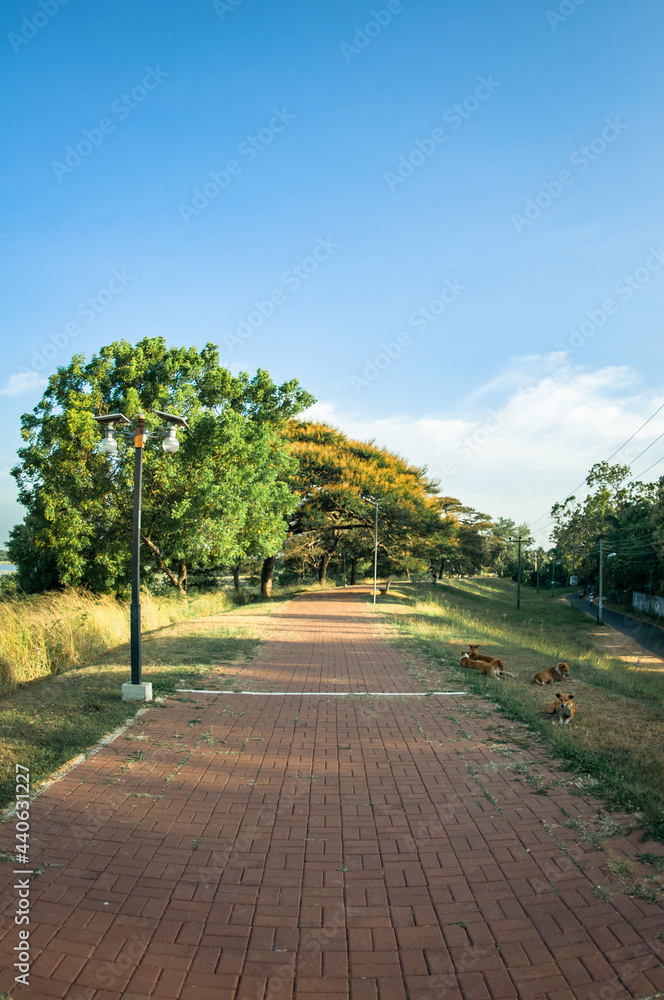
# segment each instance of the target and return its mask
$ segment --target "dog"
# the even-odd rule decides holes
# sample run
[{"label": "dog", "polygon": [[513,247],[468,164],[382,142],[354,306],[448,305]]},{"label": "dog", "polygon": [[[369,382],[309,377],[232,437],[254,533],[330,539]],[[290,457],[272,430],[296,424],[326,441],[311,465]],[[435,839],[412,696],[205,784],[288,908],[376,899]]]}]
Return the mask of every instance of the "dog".
[{"label": "dog", "polygon": [[486,676],[501,679],[505,676],[515,676],[504,670],[504,665],[502,659],[496,658],[488,662],[479,660],[474,660],[464,653],[460,660],[460,666],[469,669],[474,669]]},{"label": "dog", "polygon": [[557,701],[551,704],[545,711],[556,717],[560,725],[569,723],[576,713],[576,706],[573,700],[573,695],[557,693],[556,696]]},{"label": "dog", "polygon": [[493,678],[502,679],[505,675],[503,661],[499,657],[489,662],[478,661],[478,670],[485,676]]},{"label": "dog", "polygon": [[533,677],[533,683],[540,685],[544,685],[569,679],[569,664],[565,662],[560,662],[555,666],[539,672]]},{"label": "dog", "polygon": [[494,657],[483,654],[480,654],[477,652],[478,648],[478,644],[471,644],[469,647],[470,651],[468,655],[471,660],[483,661],[488,663],[493,661]]}]

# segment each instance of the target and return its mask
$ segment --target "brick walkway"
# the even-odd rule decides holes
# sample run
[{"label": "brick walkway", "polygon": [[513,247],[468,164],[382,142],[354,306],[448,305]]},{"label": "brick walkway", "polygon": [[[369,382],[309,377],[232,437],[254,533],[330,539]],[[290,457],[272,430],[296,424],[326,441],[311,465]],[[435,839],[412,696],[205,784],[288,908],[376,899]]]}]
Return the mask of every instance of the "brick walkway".
[{"label": "brick walkway", "polygon": [[[624,896],[607,868],[607,855],[581,842],[565,824],[567,816],[591,816],[598,804],[561,786],[539,795],[502,764],[527,761],[544,782],[560,777],[526,747],[510,757],[490,726],[521,734],[485,702],[472,697],[334,697],[332,691],[418,692],[401,656],[382,642],[374,614],[349,590],[300,598],[274,612],[269,638],[241,675],[244,689],[296,692],[284,695],[183,695],[149,711],[123,735],[68,773],[36,799],[32,809],[32,862],[51,864],[32,885],[30,987],[14,984],[15,894],[10,867],[0,866],[3,893],[1,990],[18,999],[65,997],[69,1000],[292,1000],[500,1000],[614,1000],[661,995],[664,990],[664,915],[659,906]],[[610,843],[618,858],[636,855],[635,837]],[[596,896],[594,886],[607,883],[614,894],[608,903]],[[14,840],[11,821],[1,831],[5,849]]]}]

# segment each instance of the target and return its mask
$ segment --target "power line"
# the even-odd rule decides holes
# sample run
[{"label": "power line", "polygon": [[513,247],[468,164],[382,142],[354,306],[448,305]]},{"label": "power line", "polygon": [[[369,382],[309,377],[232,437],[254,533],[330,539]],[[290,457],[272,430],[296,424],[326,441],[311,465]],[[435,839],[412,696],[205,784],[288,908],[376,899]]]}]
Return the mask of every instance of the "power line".
[{"label": "power line", "polygon": [[664,461],[664,455],[662,457],[646,469],[641,472],[638,476],[634,476],[633,479],[635,481],[639,479],[662,461]]},{"label": "power line", "polygon": [[664,432],[663,432],[655,438],[653,442],[649,445],[633,459],[632,459],[630,463],[630,467],[648,450],[664,436]]},{"label": "power line", "polygon": [[[632,435],[617,449],[609,457],[606,461],[609,462],[635,437],[639,434],[642,429],[664,408],[664,403],[662,403]],[[586,484],[586,478],[582,482],[567,494],[568,497],[573,496],[582,486]],[[548,512],[541,516],[531,523],[531,527],[550,515]],[[639,475],[643,475],[656,465],[659,462],[656,462]],[[652,444],[656,443],[657,438]],[[544,528],[540,528],[539,530],[544,530]],[[634,459],[635,462],[638,459]]]},{"label": "power line", "polygon": [[664,410],[664,402],[637,430],[606,460],[609,461],[629,443],[663,408]]}]

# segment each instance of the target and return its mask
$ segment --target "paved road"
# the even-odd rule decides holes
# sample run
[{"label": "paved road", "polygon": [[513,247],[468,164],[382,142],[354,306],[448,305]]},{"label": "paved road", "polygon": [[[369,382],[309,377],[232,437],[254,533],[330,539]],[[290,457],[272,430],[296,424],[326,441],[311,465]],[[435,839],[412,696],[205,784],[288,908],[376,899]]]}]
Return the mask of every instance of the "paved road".
[{"label": "paved road", "polygon": [[[613,611],[605,607],[603,611],[603,618],[605,622],[623,634],[635,640],[641,647],[656,656],[664,658],[664,629],[636,618],[628,614]],[[586,599],[581,600],[575,595],[567,595],[567,600],[595,618],[598,618],[598,606],[590,607]]]},{"label": "paved road", "polygon": [[[408,672],[406,660],[380,637],[382,627],[357,588],[299,598],[276,610],[258,655],[239,674],[246,693],[185,693],[151,709],[128,730],[44,791],[31,808],[31,861],[46,866],[31,887],[31,985],[14,985],[16,880],[12,865],[0,865],[0,989],[20,1000],[315,1000],[623,1000],[664,995],[664,948],[661,907],[627,896],[607,867],[607,856],[576,830],[596,818],[599,806],[523,740],[523,731],[479,698],[427,694]],[[609,842],[614,857],[633,860],[643,848],[636,833]],[[0,827],[0,848],[12,850],[15,834],[11,821]],[[440,682],[441,690],[459,688],[457,672]],[[224,687],[213,675],[205,680],[208,691]],[[608,901],[596,895],[598,884],[611,894]]]}]

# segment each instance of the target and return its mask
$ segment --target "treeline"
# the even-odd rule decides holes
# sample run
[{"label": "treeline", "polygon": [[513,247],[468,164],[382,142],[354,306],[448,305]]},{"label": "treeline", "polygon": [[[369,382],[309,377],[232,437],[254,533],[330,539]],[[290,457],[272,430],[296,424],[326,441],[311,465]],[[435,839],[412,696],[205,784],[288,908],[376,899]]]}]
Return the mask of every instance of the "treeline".
[{"label": "treeline", "polygon": [[353,583],[372,570],[376,505],[378,510],[379,573],[413,576],[471,575],[488,570],[503,576],[515,573],[518,528],[511,520],[494,520],[441,493],[427,471],[372,443],[355,441],[329,425],[297,419],[316,400],[293,379],[277,387],[266,372],[234,375],[219,363],[217,348],[169,348],[160,336],[132,345],[122,340],[102,349],[89,362],[80,354],[53,375],[37,408],[22,417],[23,446],[13,473],[27,515],[11,532],[7,554],[18,568],[18,586],[28,594],[73,585],[98,593],[126,593],[130,578],[133,475],[132,444],[118,431],[118,456],[110,462],[100,450],[100,431],[94,415],[147,413],[148,430],[160,426],[155,410],[179,413],[189,424],[176,455],[165,455],[157,444],[144,449],[141,575],[154,586],[164,581],[184,595],[192,579],[212,581],[221,570],[232,572],[238,590],[243,572],[259,569],[262,594],[270,596],[277,557],[284,579],[316,578],[323,584],[331,572]]},{"label": "treeline", "polygon": [[593,466],[586,480],[589,490],[583,500],[572,495],[552,508],[554,522],[552,559],[560,561],[559,576],[570,574],[573,566],[580,584],[597,588],[599,581],[599,544],[601,538],[604,567],[603,590],[605,595],[618,602],[629,604],[634,590],[657,596],[663,595],[664,569],[664,475],[655,484],[630,480],[630,466],[601,462]]}]

